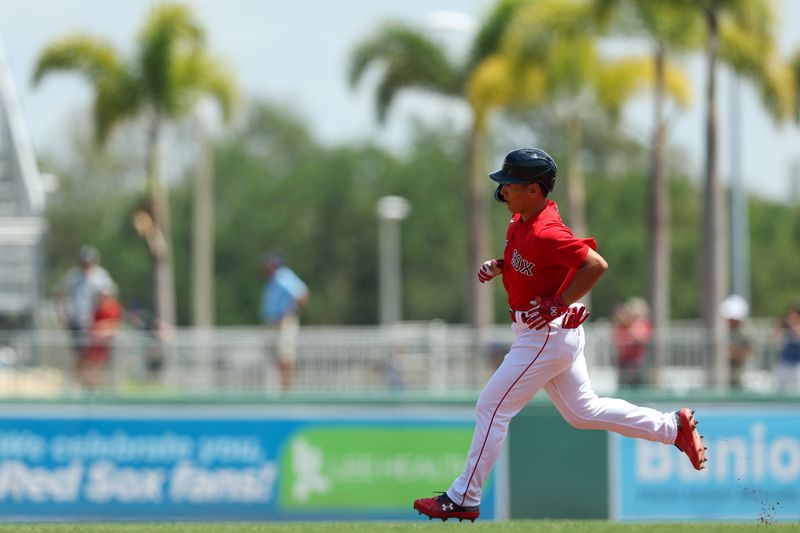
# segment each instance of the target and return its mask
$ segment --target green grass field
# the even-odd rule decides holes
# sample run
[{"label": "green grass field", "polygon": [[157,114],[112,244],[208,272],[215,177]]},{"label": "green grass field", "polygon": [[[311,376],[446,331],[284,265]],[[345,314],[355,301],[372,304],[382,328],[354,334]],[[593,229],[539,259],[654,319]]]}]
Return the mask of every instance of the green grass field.
[{"label": "green grass field", "polygon": [[621,524],[604,521],[566,521],[518,520],[505,522],[430,522],[408,523],[386,522],[299,522],[265,523],[123,523],[71,524],[14,524],[0,525],[0,533],[65,533],[69,532],[104,533],[253,533],[264,532],[297,533],[362,533],[442,531],[467,531],[501,533],[543,532],[612,533],[620,532],[631,533],[674,533],[679,531],[718,532],[766,530],[770,533],[795,532],[800,528],[800,523],[743,524],[739,523],[667,523]]}]

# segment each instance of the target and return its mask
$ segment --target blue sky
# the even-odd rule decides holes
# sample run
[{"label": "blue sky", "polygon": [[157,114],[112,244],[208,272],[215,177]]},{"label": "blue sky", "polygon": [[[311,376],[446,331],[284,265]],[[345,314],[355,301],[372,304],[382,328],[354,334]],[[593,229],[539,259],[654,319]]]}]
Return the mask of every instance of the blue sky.
[{"label": "blue sky", "polygon": [[[188,0],[208,32],[211,51],[230,64],[247,96],[258,96],[283,103],[308,120],[319,139],[332,143],[371,138],[401,150],[408,133],[408,119],[414,115],[464,122],[467,113],[457,101],[415,94],[400,97],[385,128],[375,122],[373,97],[375,76],[368,77],[354,91],[348,87],[346,76],[348,60],[355,43],[369,34],[385,19],[397,19],[429,28],[430,34],[451,46],[456,53],[465,46],[468,28],[459,18],[449,18],[454,27],[441,27],[436,12],[456,12],[479,19],[492,6],[492,0],[394,0],[390,1],[342,0],[331,2],[320,0]],[[47,150],[62,148],[70,126],[81,111],[87,111],[92,97],[87,84],[76,76],[60,75],[48,79],[36,89],[29,82],[36,56],[46,43],[78,30],[108,39],[123,51],[130,51],[141,23],[155,2],[148,0],[3,0],[0,10],[0,36],[6,49],[35,148]],[[742,175],[748,187],[776,199],[788,196],[791,165],[800,165],[800,130],[794,125],[775,127],[745,83],[742,87]],[[702,167],[703,106],[700,101],[704,85],[703,62],[699,57],[683,60],[693,79],[695,102],[689,112],[672,115],[671,142],[684,148],[691,157],[690,167],[699,175]],[[800,48],[800,2],[778,1],[782,23],[778,38],[783,51]],[[727,175],[730,153],[726,129],[730,116],[728,78],[723,72],[720,85],[721,171]],[[629,107],[625,115],[628,130],[644,139],[649,136],[650,102],[644,97]]]}]

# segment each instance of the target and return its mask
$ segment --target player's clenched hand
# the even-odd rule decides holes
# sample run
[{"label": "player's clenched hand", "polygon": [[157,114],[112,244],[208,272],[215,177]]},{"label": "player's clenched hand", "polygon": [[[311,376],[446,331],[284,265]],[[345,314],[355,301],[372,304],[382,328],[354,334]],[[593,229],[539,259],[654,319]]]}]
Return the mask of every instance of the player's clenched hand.
[{"label": "player's clenched hand", "polygon": [[478,272],[478,279],[482,284],[501,274],[504,266],[504,259],[492,259],[484,262]]},{"label": "player's clenched hand", "polygon": [[527,313],[527,318],[525,321],[530,329],[540,330],[551,321],[565,313],[568,307],[560,296],[552,297],[537,297],[530,302],[534,305]]},{"label": "player's clenched hand", "polygon": [[590,313],[584,305],[580,304],[576,304],[569,307],[565,313],[562,322],[562,328],[567,329],[574,329],[578,327],[590,317]]}]

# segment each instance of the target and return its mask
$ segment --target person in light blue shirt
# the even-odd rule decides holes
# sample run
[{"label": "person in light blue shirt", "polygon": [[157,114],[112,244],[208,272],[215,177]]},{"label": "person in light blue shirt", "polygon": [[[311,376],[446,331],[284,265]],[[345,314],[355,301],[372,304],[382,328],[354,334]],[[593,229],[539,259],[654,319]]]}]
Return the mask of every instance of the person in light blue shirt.
[{"label": "person in light blue shirt", "polygon": [[262,271],[265,281],[261,302],[261,320],[268,328],[277,332],[277,341],[274,345],[274,353],[279,368],[281,388],[286,391],[292,386],[296,356],[296,344],[299,331],[299,311],[309,298],[309,290],[305,283],[286,265],[283,255],[278,252],[272,251],[264,254],[262,258]]}]

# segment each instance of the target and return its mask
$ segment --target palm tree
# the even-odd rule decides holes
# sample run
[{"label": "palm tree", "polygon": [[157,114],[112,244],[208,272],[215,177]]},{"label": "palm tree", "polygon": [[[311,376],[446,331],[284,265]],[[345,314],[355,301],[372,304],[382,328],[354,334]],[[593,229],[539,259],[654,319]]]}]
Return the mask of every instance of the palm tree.
[{"label": "palm tree", "polygon": [[669,302],[670,286],[670,247],[671,235],[670,202],[666,167],[667,125],[665,115],[668,57],[671,51],[685,51],[700,47],[702,26],[692,12],[670,0],[598,0],[597,5],[599,13],[606,16],[612,11],[621,20],[620,29],[623,34],[630,35],[631,31],[648,39],[653,52],[652,61],[654,74],[653,103],[654,114],[648,186],[647,211],[647,299],[649,303],[654,334],[652,353],[652,373],[650,379],[653,384],[658,384],[659,374],[666,358],[666,333],[670,312]]},{"label": "palm tree", "polygon": [[75,72],[85,77],[92,85],[94,92],[93,113],[96,139],[99,144],[105,144],[115,127],[126,120],[141,119],[146,127],[146,176],[145,189],[149,205],[137,214],[135,224],[147,242],[154,267],[154,294],[156,313],[159,319],[168,324],[176,324],[175,292],[168,197],[161,178],[159,149],[163,129],[166,121],[180,119],[188,114],[202,95],[210,95],[219,103],[226,118],[231,115],[235,93],[233,81],[220,62],[215,61],[206,53],[204,31],[188,7],[176,4],[161,4],[150,13],[140,33],[136,55],[126,62],[108,42],[83,35],[70,36],[48,45],[39,55],[32,81],[37,85],[46,75],[60,71]]},{"label": "palm tree", "polygon": [[726,252],[725,207],[723,203],[718,174],[716,99],[716,79],[717,63],[721,60],[737,74],[753,80],[760,89],[762,100],[774,118],[779,120],[788,115],[792,101],[790,75],[787,66],[781,61],[773,38],[774,16],[769,0],[696,0],[694,4],[701,14],[706,30],[705,52],[707,57],[706,78],[706,149],[702,251],[702,285],[701,294],[703,317],[710,346],[708,356],[709,382],[719,388],[726,389],[728,382],[727,341],[723,321],[717,309],[725,295],[728,282],[728,266],[725,260]]},{"label": "palm tree", "polygon": [[558,1],[552,0],[538,3],[519,9],[507,33],[505,51],[514,63],[540,68],[545,74],[545,103],[557,116],[565,131],[566,158],[565,173],[568,216],[572,230],[579,236],[586,235],[584,176],[581,161],[582,117],[589,114],[586,110],[598,106],[607,112],[611,118],[618,118],[625,102],[636,93],[646,88],[661,76],[662,90],[669,93],[678,103],[685,105],[688,101],[688,83],[681,72],[665,62],[659,66],[643,57],[630,57],[614,60],[603,59],[598,50],[597,41],[603,30],[603,18],[593,2],[581,0]]},{"label": "palm tree", "polygon": [[[469,239],[467,259],[469,269],[473,268],[490,255],[487,215],[490,197],[483,149],[487,126],[487,115],[494,106],[500,105],[500,94],[510,95],[513,91],[504,90],[504,84],[513,81],[507,77],[508,71],[501,66],[502,61],[496,57],[492,59],[494,67],[483,65],[498,48],[503,33],[515,10],[528,0],[501,0],[483,23],[472,45],[468,59],[462,64],[451,61],[442,48],[418,29],[397,23],[387,24],[358,46],[353,54],[350,72],[351,85],[356,85],[370,65],[377,64],[384,66],[381,82],[378,86],[376,104],[378,120],[383,122],[394,99],[401,91],[416,88],[451,97],[467,99],[472,111],[472,122],[468,143],[468,180],[466,206]],[[470,278],[468,293],[471,325],[480,330],[491,321],[491,294],[488,287],[482,287]],[[498,92],[484,89],[488,86],[496,88]],[[475,80],[476,72],[480,72],[480,80]],[[473,85],[472,93],[468,94],[471,81]]]}]

